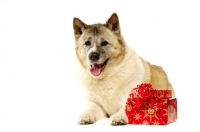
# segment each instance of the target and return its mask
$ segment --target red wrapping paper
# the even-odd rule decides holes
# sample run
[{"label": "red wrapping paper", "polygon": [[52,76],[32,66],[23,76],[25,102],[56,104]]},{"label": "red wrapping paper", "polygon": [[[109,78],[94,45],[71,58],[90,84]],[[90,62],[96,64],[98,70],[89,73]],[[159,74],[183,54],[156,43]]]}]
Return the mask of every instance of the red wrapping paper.
[{"label": "red wrapping paper", "polygon": [[146,83],[144,84],[138,85],[136,89],[135,87],[131,92],[127,101],[126,106],[126,112],[129,122],[129,124],[135,124],[154,125],[165,125],[173,122],[177,120],[177,99],[175,98],[171,98],[172,96],[172,91],[170,90],[156,90],[152,88],[151,84]]}]

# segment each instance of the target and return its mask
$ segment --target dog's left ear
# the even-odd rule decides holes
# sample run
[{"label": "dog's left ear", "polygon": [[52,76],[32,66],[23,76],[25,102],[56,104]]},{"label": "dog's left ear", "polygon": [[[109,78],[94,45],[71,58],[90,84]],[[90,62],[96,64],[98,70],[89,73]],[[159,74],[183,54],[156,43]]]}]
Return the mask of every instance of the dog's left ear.
[{"label": "dog's left ear", "polygon": [[74,35],[76,40],[80,37],[84,30],[86,29],[87,25],[78,18],[75,17],[73,20],[73,21]]},{"label": "dog's left ear", "polygon": [[120,36],[120,28],[119,21],[118,17],[116,13],[113,13],[109,19],[108,19],[106,23],[106,27],[112,31],[118,36]]}]

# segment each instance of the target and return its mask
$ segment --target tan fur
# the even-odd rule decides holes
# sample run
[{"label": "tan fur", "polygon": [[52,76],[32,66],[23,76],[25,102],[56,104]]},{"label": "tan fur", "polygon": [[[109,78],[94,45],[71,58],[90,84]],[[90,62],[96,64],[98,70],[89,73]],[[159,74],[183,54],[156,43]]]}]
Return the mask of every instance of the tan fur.
[{"label": "tan fur", "polygon": [[[79,124],[89,124],[93,123],[102,118],[109,117],[112,125],[120,125],[127,124],[128,120],[125,113],[125,107],[127,99],[130,93],[131,89],[142,83],[151,83],[154,88],[161,89],[171,89],[173,90],[166,74],[161,67],[153,65],[139,57],[136,53],[133,48],[126,44],[121,34],[120,29],[118,18],[115,12],[108,20],[106,24],[94,25],[87,25],[83,23],[76,18],[74,20],[74,29],[76,44],[76,54],[78,59],[80,63],[79,74],[79,79],[85,90],[86,95],[88,104],[87,110],[81,115],[79,120]],[[93,34],[93,30],[98,26],[98,32],[102,32],[96,37],[92,38],[96,44],[99,42],[99,38],[105,37],[111,44],[108,55],[108,62],[100,75],[96,77],[92,76],[89,72],[90,66],[86,61],[87,55],[83,47],[83,43],[85,39]]]},{"label": "tan fur", "polygon": [[175,96],[174,90],[173,89],[168,79],[167,75],[163,69],[162,67],[150,64],[150,63],[144,60],[140,57],[140,59],[141,59],[145,69],[145,74],[146,74],[144,82],[148,82],[152,84],[153,88],[158,89],[168,89],[172,90],[173,96]]}]

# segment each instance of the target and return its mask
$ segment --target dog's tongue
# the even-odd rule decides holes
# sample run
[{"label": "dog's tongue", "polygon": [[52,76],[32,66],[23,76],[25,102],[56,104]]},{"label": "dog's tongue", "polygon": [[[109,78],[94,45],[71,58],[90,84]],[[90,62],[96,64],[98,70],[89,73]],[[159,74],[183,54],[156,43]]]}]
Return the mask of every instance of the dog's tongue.
[{"label": "dog's tongue", "polygon": [[90,71],[92,75],[96,76],[100,75],[102,69],[101,66],[102,65],[94,64],[90,66],[92,67],[91,68]]}]

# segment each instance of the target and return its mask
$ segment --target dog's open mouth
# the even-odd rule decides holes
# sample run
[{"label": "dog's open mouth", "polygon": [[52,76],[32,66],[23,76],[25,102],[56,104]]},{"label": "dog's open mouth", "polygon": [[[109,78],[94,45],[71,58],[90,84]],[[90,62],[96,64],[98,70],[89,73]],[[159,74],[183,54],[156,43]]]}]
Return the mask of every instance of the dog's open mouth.
[{"label": "dog's open mouth", "polygon": [[104,62],[105,63],[99,64],[93,63],[95,64],[89,65],[91,66],[90,71],[90,73],[94,76],[96,76],[100,75],[103,69],[107,63],[108,59]]}]

